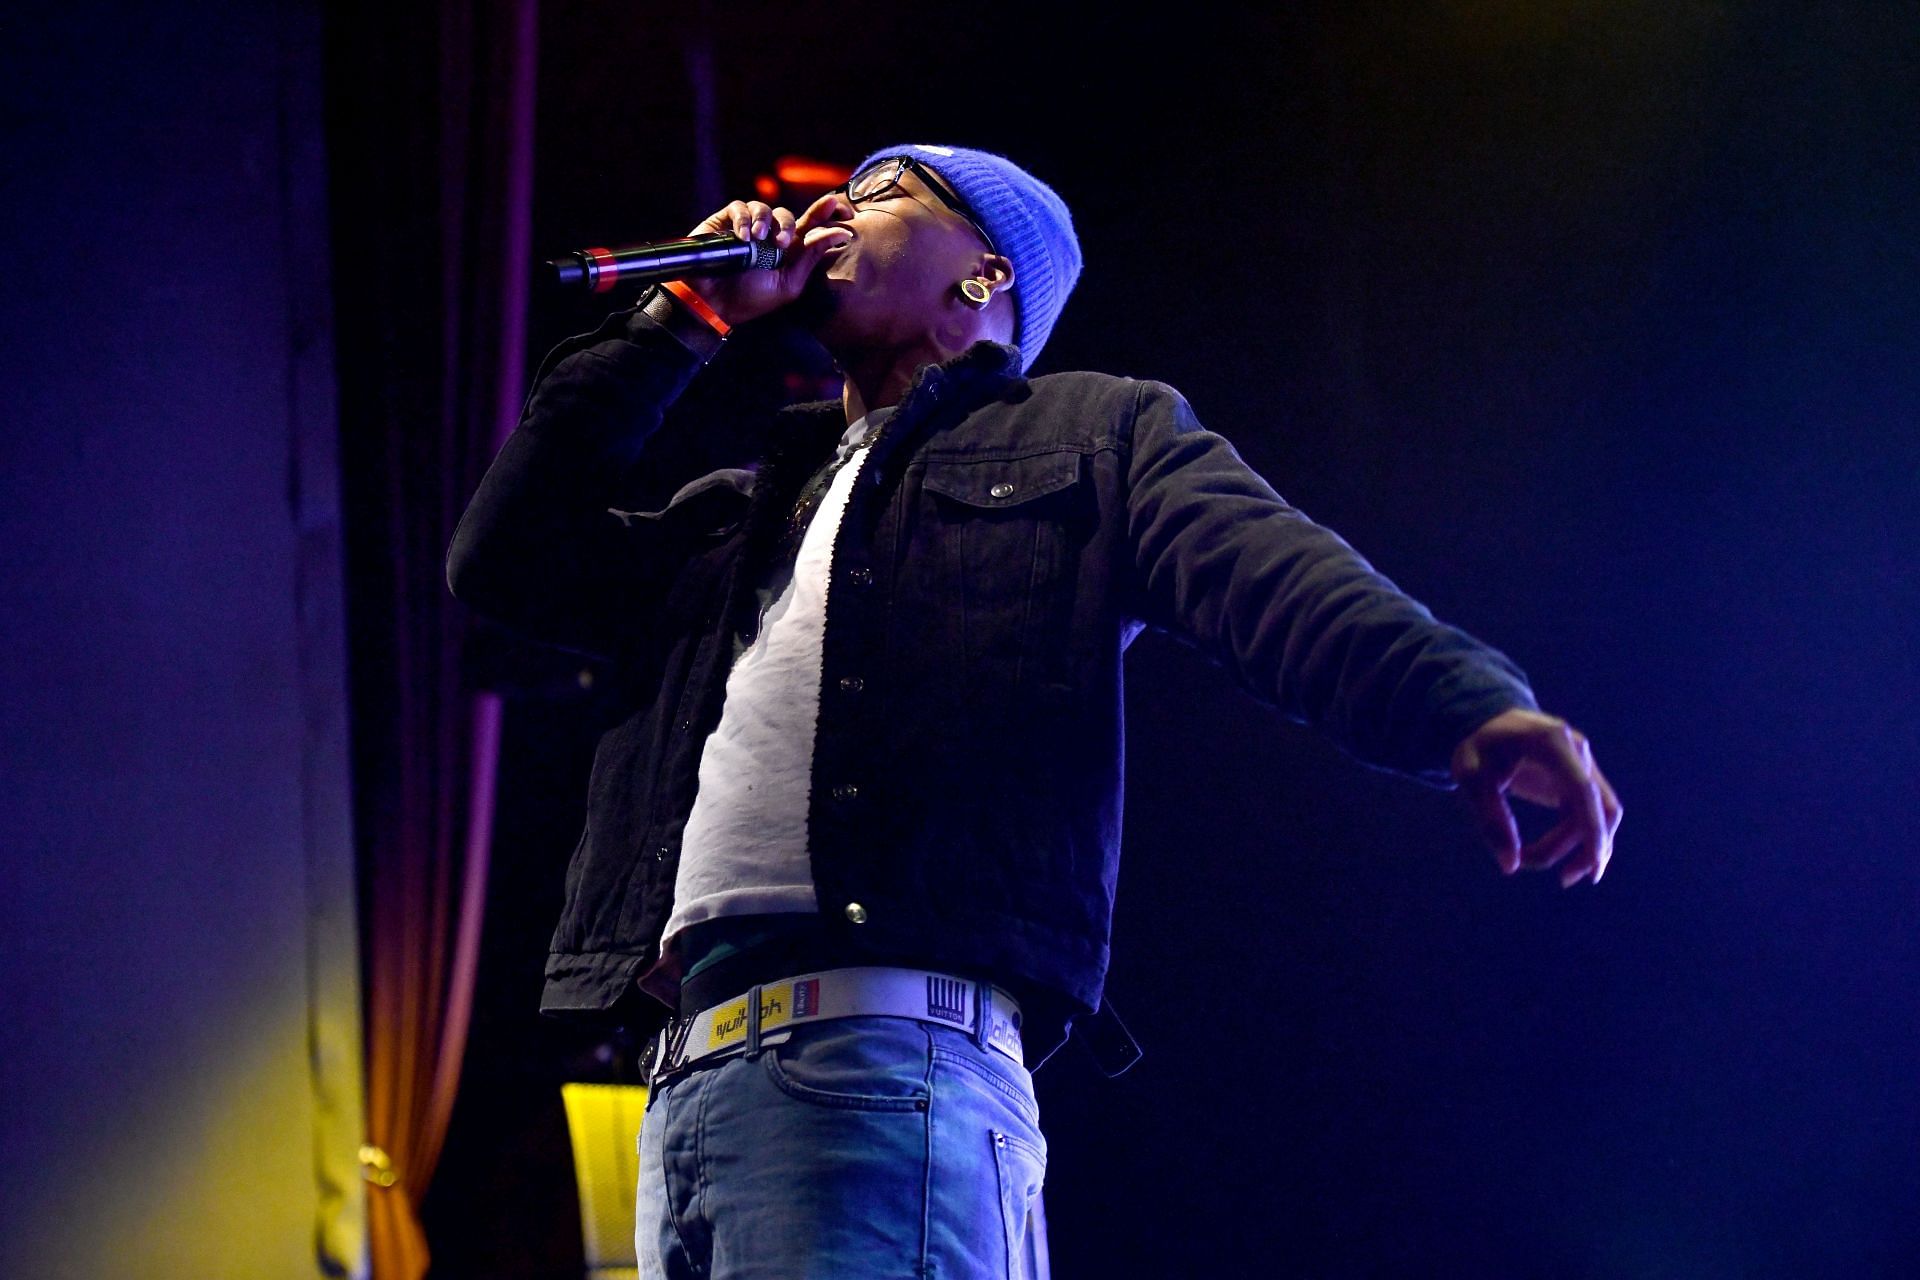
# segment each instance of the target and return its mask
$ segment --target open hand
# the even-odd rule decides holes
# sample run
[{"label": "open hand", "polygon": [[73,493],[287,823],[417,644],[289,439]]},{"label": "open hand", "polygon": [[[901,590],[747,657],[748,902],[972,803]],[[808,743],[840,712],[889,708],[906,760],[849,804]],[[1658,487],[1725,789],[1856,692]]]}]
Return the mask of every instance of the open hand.
[{"label": "open hand", "polygon": [[[1623,808],[1596,764],[1587,738],[1559,717],[1517,708],[1496,715],[1459,743],[1452,756],[1451,771],[1504,872],[1561,866],[1560,883],[1564,889],[1589,876],[1597,885],[1608,863]],[[1559,821],[1546,833],[1522,849],[1515,817],[1506,798],[1508,793],[1558,811]]]}]

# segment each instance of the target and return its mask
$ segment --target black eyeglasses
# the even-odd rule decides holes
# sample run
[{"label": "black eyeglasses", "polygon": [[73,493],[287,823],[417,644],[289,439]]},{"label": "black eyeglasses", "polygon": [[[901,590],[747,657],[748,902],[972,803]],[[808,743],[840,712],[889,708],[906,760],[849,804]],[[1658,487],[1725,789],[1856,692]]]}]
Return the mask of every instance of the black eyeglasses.
[{"label": "black eyeglasses", "polygon": [[901,187],[901,178],[911,170],[941,201],[970,225],[986,244],[990,251],[997,253],[993,241],[975,215],[932,169],[910,156],[898,156],[880,160],[852,178],[842,189],[853,205],[886,197],[895,193],[906,194]]}]

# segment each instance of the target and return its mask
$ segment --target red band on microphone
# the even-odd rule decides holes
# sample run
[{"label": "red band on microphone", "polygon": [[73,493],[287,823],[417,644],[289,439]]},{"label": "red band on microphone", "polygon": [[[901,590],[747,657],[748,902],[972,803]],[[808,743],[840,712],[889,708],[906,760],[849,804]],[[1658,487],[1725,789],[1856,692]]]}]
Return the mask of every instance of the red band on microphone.
[{"label": "red band on microphone", "polygon": [[611,250],[604,247],[591,247],[579,252],[586,259],[594,293],[611,291],[618,282],[618,275],[614,267],[614,258]]}]

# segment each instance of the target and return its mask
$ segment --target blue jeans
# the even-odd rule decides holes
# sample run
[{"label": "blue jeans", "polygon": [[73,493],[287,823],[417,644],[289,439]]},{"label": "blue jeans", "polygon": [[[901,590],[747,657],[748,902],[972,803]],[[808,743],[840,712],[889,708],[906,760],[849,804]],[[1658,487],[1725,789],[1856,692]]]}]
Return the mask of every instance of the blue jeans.
[{"label": "blue jeans", "polygon": [[858,1280],[865,1277],[1044,1280],[1048,1273],[1040,1195],[1046,1156],[1029,1072],[995,1050],[978,1047],[965,1032],[904,1018],[856,1017],[798,1027],[785,1043],[692,1068],[655,1086],[641,1126],[636,1241],[641,1277],[656,1280]]}]

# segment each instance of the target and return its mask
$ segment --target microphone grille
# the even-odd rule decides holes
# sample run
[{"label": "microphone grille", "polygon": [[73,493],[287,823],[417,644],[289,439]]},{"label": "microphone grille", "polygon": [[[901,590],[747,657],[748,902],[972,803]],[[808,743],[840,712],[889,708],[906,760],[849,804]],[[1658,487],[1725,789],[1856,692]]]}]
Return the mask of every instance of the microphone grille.
[{"label": "microphone grille", "polygon": [[750,269],[772,270],[778,267],[782,259],[782,251],[769,241],[750,241],[754,252],[749,264]]}]

